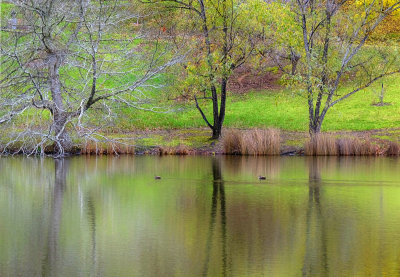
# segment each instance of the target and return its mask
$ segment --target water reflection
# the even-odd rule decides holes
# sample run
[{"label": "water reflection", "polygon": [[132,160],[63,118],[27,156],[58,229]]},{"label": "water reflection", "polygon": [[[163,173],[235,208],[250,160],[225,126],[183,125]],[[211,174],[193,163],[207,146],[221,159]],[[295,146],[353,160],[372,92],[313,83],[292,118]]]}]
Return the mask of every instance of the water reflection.
[{"label": "water reflection", "polygon": [[42,263],[42,276],[57,276],[59,271],[58,272],[59,263],[61,262],[59,246],[59,239],[60,227],[62,218],[63,198],[64,192],[66,188],[66,177],[68,172],[68,168],[69,160],[59,159],[55,159],[54,162],[54,183],[51,210],[49,221],[49,226],[47,234],[47,246],[45,252],[44,259]]},{"label": "water reflection", "polygon": [[[105,157],[101,158],[75,158],[63,160],[13,158],[0,160],[0,276],[383,276],[398,276],[400,272],[400,180],[400,161],[395,159],[272,157],[161,157]],[[267,181],[258,182],[257,175],[267,175]],[[154,173],[162,176],[162,180],[154,180]]]},{"label": "water reflection", "polygon": [[243,178],[254,178],[254,176],[267,176],[269,180],[279,178],[282,162],[282,158],[277,156],[266,157],[260,158],[256,158],[251,156],[237,157],[231,157],[223,157],[222,160],[224,170],[231,176],[233,176],[238,180],[243,180]]},{"label": "water reflection", "polygon": [[89,276],[98,276],[97,264],[96,245],[96,221],[95,202],[94,198],[89,192],[86,198],[85,204],[86,204],[87,217],[88,219],[90,232],[91,242],[92,247],[91,248],[91,275]]},{"label": "water reflection", "polygon": [[308,157],[309,177],[308,202],[306,216],[306,250],[302,272],[302,276],[328,276],[329,274],[326,239],[325,221],[321,203],[321,191],[322,187],[321,172],[321,167],[325,157]]},{"label": "water reflection", "polygon": [[226,238],[226,209],[225,196],[224,183],[222,175],[221,164],[221,160],[214,157],[212,160],[212,175],[213,179],[212,183],[213,189],[212,193],[211,210],[209,227],[206,245],[206,250],[205,261],[203,269],[202,276],[207,276],[209,268],[210,255],[212,248],[212,244],[215,231],[216,219],[217,212],[218,206],[218,199],[220,204],[220,214],[221,236],[221,241],[222,245],[221,249],[222,265],[222,276],[226,276],[227,272],[227,261]]}]

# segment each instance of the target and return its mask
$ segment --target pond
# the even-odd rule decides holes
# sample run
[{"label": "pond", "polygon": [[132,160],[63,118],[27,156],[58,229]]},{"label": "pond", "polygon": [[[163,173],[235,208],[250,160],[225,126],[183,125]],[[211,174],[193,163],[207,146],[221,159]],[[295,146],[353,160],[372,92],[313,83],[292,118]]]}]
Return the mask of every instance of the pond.
[{"label": "pond", "polygon": [[[219,157],[167,156],[76,157],[62,160],[17,157],[0,159],[0,276],[400,276],[400,159],[391,158],[311,157]],[[258,175],[265,176],[267,180],[258,180]]]}]

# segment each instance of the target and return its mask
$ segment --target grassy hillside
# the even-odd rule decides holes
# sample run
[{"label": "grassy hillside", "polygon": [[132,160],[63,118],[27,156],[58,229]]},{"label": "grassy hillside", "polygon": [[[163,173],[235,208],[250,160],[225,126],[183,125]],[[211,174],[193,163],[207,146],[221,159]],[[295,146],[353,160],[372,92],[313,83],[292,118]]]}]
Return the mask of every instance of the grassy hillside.
[{"label": "grassy hillside", "polygon": [[[308,109],[306,99],[300,95],[298,91],[285,89],[272,91],[254,91],[243,95],[233,94],[228,95],[227,107],[225,123],[226,127],[244,128],[261,127],[274,127],[286,130],[303,131],[308,131]],[[380,82],[372,87],[364,90],[331,108],[328,112],[323,125],[323,131],[353,130],[358,131],[365,130],[400,127],[400,76],[384,79],[385,93],[384,101],[390,105],[380,106],[371,105],[379,100],[377,94],[380,90]],[[167,113],[154,113],[146,111],[127,109],[120,110],[121,116],[116,123],[117,130],[151,129],[156,128],[162,129],[171,128],[191,128],[204,127],[205,125],[193,102],[179,103],[180,110]],[[350,90],[351,86],[340,89],[339,94]],[[210,113],[211,104],[205,110]],[[171,101],[171,105],[175,103]]]}]

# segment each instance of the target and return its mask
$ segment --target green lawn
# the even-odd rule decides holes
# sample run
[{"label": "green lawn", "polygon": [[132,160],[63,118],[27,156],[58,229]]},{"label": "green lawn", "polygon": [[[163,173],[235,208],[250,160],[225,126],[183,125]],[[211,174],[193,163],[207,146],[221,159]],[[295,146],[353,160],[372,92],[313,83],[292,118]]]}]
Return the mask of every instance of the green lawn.
[{"label": "green lawn", "polygon": [[[228,95],[226,115],[224,126],[236,128],[273,127],[285,130],[298,131],[308,131],[308,110],[306,99],[294,91],[284,90],[250,92],[244,95],[232,94]],[[380,90],[380,83],[373,88],[366,89],[336,105],[329,110],[323,124],[323,131],[356,131],[391,128],[400,128],[400,76],[388,78],[384,81],[386,92],[384,101],[391,104],[386,106],[374,106],[370,104],[379,100],[376,92]],[[192,102],[182,103],[177,104],[173,101],[165,101],[158,104],[163,107],[168,106],[177,110],[165,113],[158,113],[130,108],[121,108],[115,118],[113,130],[116,133],[125,133],[137,130],[156,129],[180,129],[206,127],[206,125]],[[16,125],[23,126],[29,121],[35,121],[37,125],[43,120],[48,120],[50,116],[49,112],[28,110],[24,114],[16,119]],[[93,111],[89,111],[94,125],[98,116]],[[351,87],[341,89],[339,93],[349,91]],[[204,107],[209,115],[211,104]],[[156,90],[150,93],[161,95]]]},{"label": "green lawn", "polygon": [[[307,131],[308,125],[308,110],[306,99],[294,91],[283,90],[279,91],[268,91],[250,92],[245,95],[228,94],[225,127],[247,128],[256,127],[274,127],[287,130]],[[384,101],[391,104],[386,106],[374,106],[370,104],[379,100],[376,92],[380,90],[380,83],[356,94],[331,108],[328,112],[323,125],[323,131],[354,130],[365,130],[400,127],[400,76],[385,79],[384,83],[386,91]],[[193,103],[181,104],[181,110],[168,113],[154,113],[146,111],[127,109],[120,110],[121,117],[117,124],[117,128],[127,130],[153,128],[194,128],[206,126]],[[338,91],[340,95],[351,89],[351,85]],[[208,114],[211,110],[211,104],[205,108]]]}]

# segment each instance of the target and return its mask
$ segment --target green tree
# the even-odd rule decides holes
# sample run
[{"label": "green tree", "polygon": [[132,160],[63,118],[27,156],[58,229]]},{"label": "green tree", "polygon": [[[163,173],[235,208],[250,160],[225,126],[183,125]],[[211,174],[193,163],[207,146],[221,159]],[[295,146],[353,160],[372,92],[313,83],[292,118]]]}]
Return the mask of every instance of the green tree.
[{"label": "green tree", "polygon": [[[324,119],[329,109],[335,105],[367,87],[386,76],[400,72],[400,68],[397,47],[392,45],[376,46],[367,43],[369,38],[384,19],[400,8],[400,1],[393,1],[389,4],[385,1],[363,1],[355,2],[347,0],[338,1],[330,0],[296,0],[293,4],[297,22],[302,34],[302,64],[300,72],[296,76],[297,84],[304,85],[304,90],[308,105],[309,115],[309,130],[310,136],[319,133]],[[352,89],[342,94],[337,93],[342,83],[351,78],[355,79]]]},{"label": "green tree", "polygon": [[262,0],[249,0],[245,2],[243,10],[243,17],[247,19],[246,25],[249,30],[256,30],[256,32],[262,32],[262,41],[257,44],[257,53],[264,57],[267,61],[272,62],[283,72],[292,75],[296,73],[297,66],[300,59],[302,51],[301,44],[301,30],[296,23],[296,14],[291,8],[290,3],[275,1],[269,3]]},{"label": "green tree", "polygon": [[[197,108],[208,127],[212,130],[212,139],[220,138],[225,115],[227,94],[227,85],[232,72],[247,61],[255,52],[255,45],[261,38],[260,30],[249,30],[244,11],[245,6],[242,2],[235,0],[200,0],[196,1],[186,0],[154,0],[145,2],[155,4],[160,9],[170,11],[175,9],[175,17],[178,21],[175,26],[173,40],[179,47],[189,52],[185,66],[186,73],[185,78],[185,84],[191,88],[194,100]],[[208,101],[212,101],[212,110],[211,117],[205,110],[203,104]]]}]

